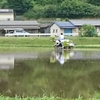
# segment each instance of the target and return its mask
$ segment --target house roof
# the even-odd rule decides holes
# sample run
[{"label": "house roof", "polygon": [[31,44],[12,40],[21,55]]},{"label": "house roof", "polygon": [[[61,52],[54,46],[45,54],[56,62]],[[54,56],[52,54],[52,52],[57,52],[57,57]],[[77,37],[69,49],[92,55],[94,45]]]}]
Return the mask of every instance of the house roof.
[{"label": "house roof", "polygon": [[13,9],[0,9],[0,13],[13,13]]},{"label": "house roof", "polygon": [[50,24],[40,24],[40,26],[39,24],[40,28],[46,28],[50,26]]},{"label": "house roof", "polygon": [[70,22],[76,26],[82,26],[84,24],[90,24],[96,26],[100,26],[100,20],[96,20],[92,19],[91,20],[89,19],[85,20],[87,19],[83,19],[81,20],[69,20],[69,22]]},{"label": "house roof", "polygon": [[4,28],[4,30],[13,30],[18,29],[19,30],[23,30],[23,28]]},{"label": "house roof", "polygon": [[54,24],[55,24],[61,28],[75,28],[75,26],[70,22],[54,22]]},{"label": "house roof", "polygon": [[9,28],[18,28],[31,29],[40,29],[39,24],[37,21],[0,21],[0,29]]},{"label": "house roof", "polygon": [[17,28],[30,29],[40,29],[40,27],[38,26],[3,26],[1,27],[0,25],[0,30],[5,29],[10,29]]},{"label": "house roof", "polygon": [[26,25],[24,26],[29,25],[34,25],[32,26],[37,25],[38,25],[40,24],[36,21],[0,21],[0,26],[7,25],[15,25],[13,26],[18,25],[24,25],[22,26]]}]

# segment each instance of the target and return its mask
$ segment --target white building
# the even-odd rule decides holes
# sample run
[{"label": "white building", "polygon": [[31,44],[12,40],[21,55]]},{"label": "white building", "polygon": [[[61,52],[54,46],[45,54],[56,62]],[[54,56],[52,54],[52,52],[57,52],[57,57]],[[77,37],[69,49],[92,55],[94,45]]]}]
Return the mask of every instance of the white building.
[{"label": "white building", "polygon": [[72,23],[68,22],[54,22],[50,27],[50,34],[52,35],[56,35],[59,36],[62,32],[64,35],[73,36],[78,34],[76,33],[75,35],[74,29],[76,28]]},{"label": "white building", "polygon": [[14,13],[13,9],[0,9],[0,21],[13,21],[14,19]]}]

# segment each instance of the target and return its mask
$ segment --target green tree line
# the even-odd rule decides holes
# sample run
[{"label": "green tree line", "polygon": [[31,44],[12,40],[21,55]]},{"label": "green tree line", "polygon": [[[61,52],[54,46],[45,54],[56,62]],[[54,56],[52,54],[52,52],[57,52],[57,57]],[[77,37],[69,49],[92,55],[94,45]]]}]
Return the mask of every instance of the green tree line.
[{"label": "green tree line", "polygon": [[0,0],[0,8],[2,9],[6,8],[10,9],[14,9],[14,11],[17,15],[20,14],[18,15],[23,15],[29,19],[34,18],[38,18],[36,19],[41,18],[99,18],[100,16],[100,0]]}]

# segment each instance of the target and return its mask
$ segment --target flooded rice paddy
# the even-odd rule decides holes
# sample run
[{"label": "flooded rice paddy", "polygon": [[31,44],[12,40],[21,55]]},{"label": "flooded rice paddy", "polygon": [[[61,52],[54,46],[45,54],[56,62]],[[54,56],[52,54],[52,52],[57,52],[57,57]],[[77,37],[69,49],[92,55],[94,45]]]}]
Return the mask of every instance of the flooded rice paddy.
[{"label": "flooded rice paddy", "polygon": [[100,74],[100,51],[89,51],[73,50],[71,51],[67,51],[59,52],[51,51],[39,53],[35,52],[25,53],[7,53],[0,54],[0,94],[7,96],[13,96],[17,95],[23,97],[29,96],[33,97],[44,96],[44,95],[48,96],[52,96],[52,95],[65,98],[75,98],[79,96],[80,95],[84,97],[85,98],[91,97],[96,93],[100,93],[100,78],[99,80]]}]

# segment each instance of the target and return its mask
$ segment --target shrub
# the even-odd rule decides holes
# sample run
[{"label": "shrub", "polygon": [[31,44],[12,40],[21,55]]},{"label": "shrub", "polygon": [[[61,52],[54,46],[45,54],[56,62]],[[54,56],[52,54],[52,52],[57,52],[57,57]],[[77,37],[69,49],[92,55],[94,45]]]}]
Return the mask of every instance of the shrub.
[{"label": "shrub", "polygon": [[96,37],[97,35],[96,28],[90,24],[86,25],[88,24],[84,24],[84,26],[83,24],[79,32],[79,36],[84,37]]}]

